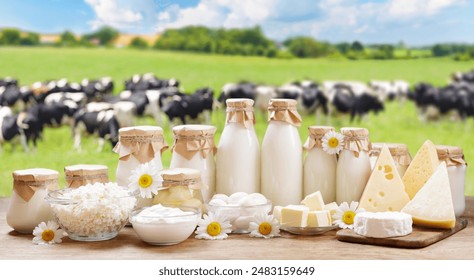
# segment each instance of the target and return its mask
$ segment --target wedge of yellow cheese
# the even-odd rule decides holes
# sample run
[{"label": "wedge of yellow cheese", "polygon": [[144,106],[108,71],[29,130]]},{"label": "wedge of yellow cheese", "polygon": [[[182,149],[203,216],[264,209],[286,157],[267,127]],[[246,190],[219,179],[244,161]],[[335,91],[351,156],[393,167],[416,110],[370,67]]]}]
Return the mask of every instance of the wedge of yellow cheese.
[{"label": "wedge of yellow cheese", "polygon": [[388,147],[384,145],[376,162],[360,200],[360,206],[369,212],[400,211],[410,200],[405,190],[405,187],[397,169]]},{"label": "wedge of yellow cheese", "polygon": [[413,160],[407,169],[403,177],[403,182],[405,187],[406,192],[411,200],[421,188],[428,180],[437,168],[439,164],[436,148],[434,144],[430,140],[426,140],[416,154]]},{"label": "wedge of yellow cheese", "polygon": [[415,196],[401,211],[411,215],[415,225],[437,228],[444,228],[449,229],[455,227],[455,214],[451,196],[451,192],[446,163],[442,162],[426,183],[418,192]]}]

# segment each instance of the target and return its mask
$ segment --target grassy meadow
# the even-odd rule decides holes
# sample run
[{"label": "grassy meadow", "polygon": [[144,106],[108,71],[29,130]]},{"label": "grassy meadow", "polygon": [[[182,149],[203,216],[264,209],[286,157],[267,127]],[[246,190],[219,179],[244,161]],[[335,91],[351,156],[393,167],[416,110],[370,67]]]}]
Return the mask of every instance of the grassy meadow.
[{"label": "grassy meadow", "polygon": [[[319,81],[328,80],[352,80],[367,81],[371,79],[404,79],[411,83],[425,81],[440,85],[444,85],[453,71],[466,71],[474,66],[467,62],[456,62],[451,59],[428,58],[424,59],[379,61],[373,60],[352,61],[343,59],[296,59],[286,60],[251,57],[224,56],[154,51],[150,50],[144,51],[121,49],[93,49],[35,48],[0,48],[0,77],[11,76],[19,79],[21,85],[28,85],[36,81],[64,78],[79,82],[84,78],[95,78],[103,76],[111,76],[115,82],[116,92],[122,91],[124,80],[137,73],[153,72],[159,77],[167,78],[174,77],[180,80],[184,90],[189,93],[198,87],[207,86],[214,88],[217,96],[223,83],[244,80],[279,85],[289,81],[307,78]],[[464,148],[467,161],[474,159],[474,150],[470,137],[474,128],[474,120],[470,119],[464,123],[446,120],[430,123],[422,123],[418,120],[414,104],[410,102],[403,103],[387,103],[385,111],[378,115],[370,115],[367,122],[350,124],[348,116],[339,116],[330,119],[330,124],[337,128],[345,126],[363,126],[369,128],[372,142],[396,142],[408,144],[412,156],[425,139],[430,139],[435,143],[460,146]],[[12,188],[11,174],[13,170],[37,167],[51,168],[62,172],[64,166],[81,163],[106,164],[109,168],[109,176],[114,179],[118,156],[112,152],[109,144],[103,152],[97,152],[97,142],[95,138],[83,138],[83,151],[79,153],[74,151],[70,128],[46,128],[43,141],[39,143],[37,152],[25,154],[19,145],[14,151],[10,144],[4,145],[0,157],[0,196],[9,196]],[[324,117],[317,122],[315,116],[305,116],[299,130],[302,142],[307,138],[307,126],[327,123]],[[216,145],[224,125],[225,113],[218,111],[212,115],[212,124],[217,126]],[[257,113],[257,134],[262,140],[266,127],[265,114]],[[474,171],[469,168],[466,184],[466,194],[474,196]],[[165,136],[168,144],[173,144],[169,126],[164,124]],[[172,154],[168,150],[163,155],[163,164],[168,166]],[[137,124],[155,124],[151,118],[139,119]]]}]

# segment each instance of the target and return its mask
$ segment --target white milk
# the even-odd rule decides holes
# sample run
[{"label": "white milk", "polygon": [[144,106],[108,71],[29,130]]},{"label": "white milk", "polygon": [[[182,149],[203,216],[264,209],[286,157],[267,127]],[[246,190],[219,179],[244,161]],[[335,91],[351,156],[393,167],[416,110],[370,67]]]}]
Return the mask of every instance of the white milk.
[{"label": "white milk", "polygon": [[342,128],[341,131],[344,136],[344,148],[341,152],[337,163],[336,178],[336,202],[339,204],[343,202],[359,201],[360,198],[364,190],[371,173],[371,167],[368,152],[369,148],[360,150],[358,158],[353,151],[346,149],[346,143],[353,141],[354,136],[361,139],[356,141],[366,142],[366,147],[368,144],[368,132],[366,129],[356,128]]},{"label": "white milk", "polygon": [[[228,122],[224,128],[221,135],[216,156],[216,192],[228,195],[238,192],[244,192],[251,193],[260,192],[260,154],[259,141],[256,134],[252,119],[246,122],[248,124],[247,128],[243,123],[235,122]],[[239,114],[246,110],[250,110],[253,117],[253,100],[249,99],[227,99],[228,110],[239,110]],[[244,107],[237,108],[233,103],[241,101],[239,105],[245,102]],[[228,111],[228,115],[233,113]]]},{"label": "white milk", "polygon": [[[183,156],[174,150],[172,156],[170,164],[170,168],[187,168],[196,169],[201,172],[201,178],[203,182],[208,188],[202,190],[202,194],[204,202],[208,202],[215,192],[215,168],[214,153],[213,148],[210,148],[206,157],[204,157],[200,151],[196,153],[189,159]],[[199,133],[203,131],[212,131],[212,139],[215,132],[215,127],[206,125],[180,125],[173,128],[174,136],[176,140],[176,135],[177,131],[183,130],[192,131],[196,133]],[[196,141],[205,141],[205,137],[193,136],[193,139],[199,139]]]},{"label": "white milk", "polygon": [[304,196],[308,195],[319,190],[323,198],[324,202],[328,203],[336,201],[336,173],[337,159],[336,155],[329,155],[321,148],[314,148],[308,152],[304,164]]},{"label": "white milk", "polygon": [[[116,181],[119,186],[128,186],[129,182],[129,178],[131,175],[133,170],[142,164],[133,154],[129,156],[128,160],[119,160],[116,171]],[[154,126],[136,126],[134,127],[127,127],[119,129],[119,135],[122,136],[128,132],[135,130],[142,132],[146,134],[150,134],[154,133],[162,137],[163,133],[162,127]],[[161,151],[157,150],[154,154],[154,158],[153,159],[160,170],[164,169],[163,168],[161,155]],[[152,205],[152,198],[143,198],[139,197],[137,203],[138,207],[140,207]],[[130,141],[136,144],[138,140],[138,137],[136,141],[132,140]]]},{"label": "white milk", "polygon": [[9,226],[21,233],[27,233],[31,234],[35,227],[40,223],[52,220],[53,216],[52,211],[45,199],[48,193],[48,189],[38,189],[33,196],[28,202],[24,200],[14,192],[12,193],[6,219]]}]

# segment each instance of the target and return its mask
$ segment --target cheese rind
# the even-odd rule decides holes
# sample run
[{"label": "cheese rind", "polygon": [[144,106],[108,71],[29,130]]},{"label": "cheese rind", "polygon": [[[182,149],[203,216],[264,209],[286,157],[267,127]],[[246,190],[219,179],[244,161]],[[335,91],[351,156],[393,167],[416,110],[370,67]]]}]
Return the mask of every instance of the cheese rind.
[{"label": "cheese rind", "polygon": [[426,140],[420,148],[416,154],[413,160],[407,169],[403,177],[403,182],[405,186],[406,192],[411,200],[416,194],[423,186],[434,172],[438,166],[439,162],[435,145],[429,140]]},{"label": "cheese rind", "polygon": [[283,207],[281,210],[281,225],[291,227],[306,227],[308,218],[309,208],[303,205],[290,205]]},{"label": "cheese rind", "polygon": [[323,208],[325,204],[320,191],[317,191],[306,196],[300,203],[308,207],[310,211],[318,211],[323,210]]},{"label": "cheese rind", "polygon": [[328,210],[323,210],[319,211],[310,211],[308,214],[307,227],[323,227],[330,226],[332,225],[332,221],[330,213]]},{"label": "cheese rind", "polygon": [[412,215],[414,224],[422,226],[437,228],[444,228],[449,229],[454,227],[456,219],[451,196],[451,192],[446,164],[445,162],[442,162],[426,183],[418,192],[415,196],[401,211]]},{"label": "cheese rind", "polygon": [[388,147],[384,145],[376,162],[360,200],[360,207],[370,212],[400,211],[410,200],[409,197],[405,191],[405,187],[396,167],[395,163],[391,155]]},{"label": "cheese rind", "polygon": [[409,235],[412,231],[412,218],[409,214],[398,212],[378,212],[374,213],[370,212],[361,212],[356,215],[354,219],[354,230],[357,234],[369,237],[378,238],[388,238]]}]

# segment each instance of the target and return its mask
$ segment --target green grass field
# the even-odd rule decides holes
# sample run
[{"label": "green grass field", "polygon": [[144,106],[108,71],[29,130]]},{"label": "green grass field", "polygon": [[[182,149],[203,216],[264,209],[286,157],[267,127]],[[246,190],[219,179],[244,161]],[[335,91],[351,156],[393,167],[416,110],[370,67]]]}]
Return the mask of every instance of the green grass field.
[{"label": "green grass field", "polygon": [[[154,72],[157,76],[165,78],[174,77],[179,79],[186,92],[192,91],[198,87],[212,86],[218,94],[223,83],[242,80],[279,85],[297,79],[310,78],[318,81],[329,80],[352,80],[367,81],[371,79],[404,79],[412,83],[425,81],[440,85],[444,85],[453,71],[465,71],[472,68],[472,63],[456,62],[451,59],[426,59],[381,61],[369,60],[350,61],[343,59],[298,59],[284,60],[250,57],[200,55],[184,53],[114,49],[11,48],[0,48],[0,77],[11,76],[18,78],[22,85],[49,79],[67,78],[71,81],[79,81],[86,77],[93,78],[110,75],[116,83],[116,92],[122,90],[122,81],[136,73]],[[418,121],[414,105],[410,102],[403,105],[397,103],[387,104],[385,111],[377,116],[371,115],[367,123],[351,124],[366,127],[370,130],[372,142],[398,142],[408,144],[412,156],[425,139],[431,139],[434,143],[460,146],[464,148],[467,161],[474,158],[474,151],[470,137],[474,128],[474,120],[470,119],[466,123],[452,122],[445,120],[435,123],[422,124]],[[106,164],[109,168],[109,175],[113,180],[118,158],[107,145],[107,150],[99,153],[96,151],[97,143],[95,138],[83,139],[83,153],[78,153],[72,150],[71,129],[64,127],[59,129],[46,129],[43,141],[39,143],[37,154],[25,154],[19,146],[13,151],[11,145],[5,145],[0,155],[0,196],[9,196],[12,188],[11,172],[17,169],[37,167],[51,168],[61,172],[66,165],[85,163]],[[307,138],[307,126],[326,123],[322,120],[317,124],[315,116],[305,116],[300,131],[302,142]],[[212,122],[217,128],[216,144],[224,125],[225,114],[220,111],[213,113]],[[257,134],[262,140],[266,127],[265,116],[257,114]],[[466,194],[474,195],[474,172],[468,168]],[[347,115],[331,119],[331,124],[337,128],[350,125]],[[164,126],[167,144],[173,144],[169,126]],[[171,154],[168,149],[162,156],[165,167],[169,164]],[[141,119],[138,124],[153,124],[152,119]]]}]

